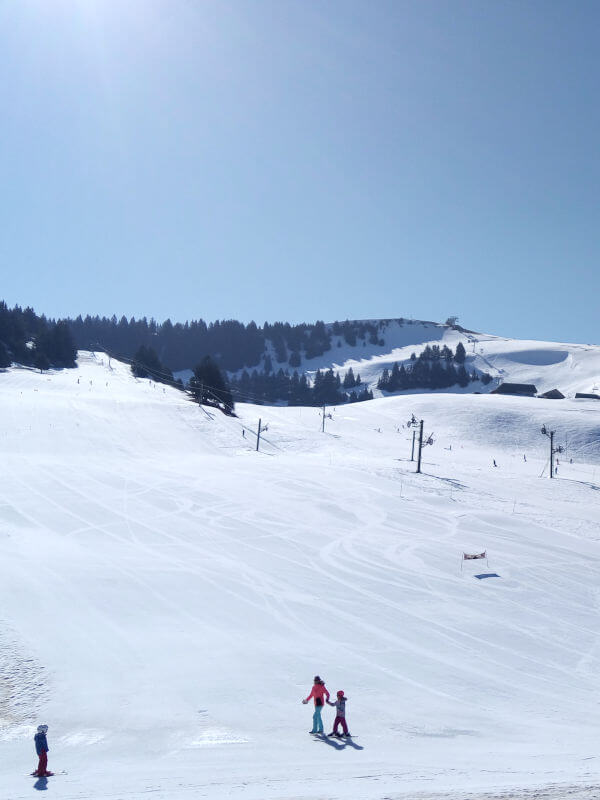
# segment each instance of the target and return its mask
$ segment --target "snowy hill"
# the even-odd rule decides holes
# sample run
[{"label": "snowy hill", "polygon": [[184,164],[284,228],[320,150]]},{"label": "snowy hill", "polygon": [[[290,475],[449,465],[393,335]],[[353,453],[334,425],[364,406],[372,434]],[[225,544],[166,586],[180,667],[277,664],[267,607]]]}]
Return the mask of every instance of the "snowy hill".
[{"label": "snowy hill", "polygon": [[[466,331],[459,327],[417,320],[366,320],[362,322],[377,327],[380,339],[375,343],[366,338],[357,340],[355,345],[348,344],[342,335],[333,333],[334,323],[326,326],[331,333],[331,349],[316,358],[302,357],[298,371],[314,375],[317,369],[326,370],[331,368],[343,378],[351,367],[355,375],[360,374],[363,384],[381,396],[376,385],[385,368],[391,370],[395,362],[408,366],[412,352],[419,355],[427,345],[447,346],[454,351],[461,341],[467,354],[465,365],[470,374],[473,370],[489,373],[494,379],[489,385],[470,385],[464,389],[454,386],[449,392],[491,391],[502,382],[535,384],[540,394],[557,387],[566,397],[574,397],[576,393],[600,393],[600,346],[576,344],[520,340]],[[287,363],[278,363],[273,348],[267,343],[265,355],[271,359],[274,369],[291,369]],[[186,382],[192,376],[192,370],[183,370],[175,374]],[[231,374],[238,378],[242,369]]]},{"label": "snowy hill", "polygon": [[[600,391],[600,346],[519,340],[469,332],[433,323],[416,322],[412,325],[400,325],[394,321],[387,325],[384,335],[384,346],[366,344],[363,348],[335,347],[321,358],[305,362],[304,367],[310,371],[331,367],[343,377],[350,367],[377,393],[376,385],[384,369],[391,369],[394,363],[409,365],[411,353],[419,354],[427,345],[446,345],[454,351],[461,341],[467,353],[465,365],[470,373],[473,369],[489,373],[496,380],[487,387],[477,386],[478,391],[489,392],[501,382],[528,383],[536,385],[539,394],[558,387],[567,398],[578,392],[593,393]],[[473,391],[471,386],[464,391]],[[456,392],[456,386],[449,391]]]},{"label": "snowy hill", "polygon": [[[191,404],[181,392],[132,377],[127,365],[81,352],[78,369],[46,374],[13,368],[0,376],[0,440],[3,454],[0,500],[0,795],[15,800],[31,796],[35,725],[49,723],[50,768],[68,773],[47,780],[56,797],[182,800],[193,797],[286,800],[302,798],[372,800],[442,796],[534,796],[588,798],[598,796],[598,699],[600,580],[600,408],[593,399],[556,401],[490,395],[432,394],[382,398],[333,410],[322,434],[319,409],[239,406],[237,420]],[[478,337],[474,354],[506,377],[568,392],[592,390],[599,349]],[[345,689],[351,742],[309,737],[311,708],[300,704],[318,671],[332,692]],[[423,475],[416,475],[410,457],[412,432],[404,425],[414,412],[435,442],[424,450]],[[555,481],[547,479],[548,439],[539,432],[545,422],[565,449]],[[268,427],[257,454],[253,435],[259,416]],[[462,553],[485,551],[490,561],[461,562]],[[445,341],[466,334],[444,330]]]}]

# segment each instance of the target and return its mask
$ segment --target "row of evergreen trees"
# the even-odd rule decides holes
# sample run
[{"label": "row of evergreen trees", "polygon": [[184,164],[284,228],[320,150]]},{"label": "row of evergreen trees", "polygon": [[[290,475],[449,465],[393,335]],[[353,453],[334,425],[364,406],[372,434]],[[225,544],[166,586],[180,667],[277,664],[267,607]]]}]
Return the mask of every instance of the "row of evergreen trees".
[{"label": "row of evergreen trees", "polygon": [[68,322],[78,349],[107,349],[130,360],[141,346],[152,347],[162,362],[175,371],[188,368],[197,361],[198,355],[207,353],[218,359],[221,368],[233,372],[246,368],[258,367],[265,354],[271,351],[275,362],[284,369],[299,367],[303,358],[308,359],[320,356],[331,349],[334,336],[354,347],[359,341],[383,345],[382,331],[390,319],[374,322],[354,321],[336,322],[329,326],[320,320],[313,324],[265,323],[261,328],[254,322],[245,324],[235,320],[216,321],[208,324],[203,319],[174,324],[168,319],[160,325],[154,320],[129,318],[80,316]]},{"label": "row of evergreen trees", "polygon": [[[292,375],[280,368],[276,373],[270,368],[261,372],[244,370],[239,378],[226,380],[218,365],[210,356],[206,356],[195,368],[187,388],[194,399],[201,404],[218,407],[228,414],[234,414],[234,395],[239,401],[261,404],[286,403],[291,406],[339,405],[373,398],[372,392],[365,388],[360,389],[361,381],[360,375],[355,376],[351,367],[343,379],[331,369],[316,372],[312,385],[305,374],[300,375],[295,370]],[[169,369],[163,365],[155,351],[150,347],[142,346],[137,350],[130,369],[136,377],[147,378],[182,389],[185,389],[181,379],[175,380]]]},{"label": "row of evergreen trees", "polygon": [[290,375],[289,371],[280,368],[277,372],[255,371],[249,373],[245,369],[239,378],[231,378],[229,382],[233,396],[241,402],[248,402],[262,404],[284,403],[290,406],[308,406],[339,405],[350,402],[356,402],[373,398],[372,392],[366,387],[360,388],[360,375],[355,378],[351,367],[343,379],[331,369],[325,371],[317,370],[312,385],[305,373],[300,375],[296,370]]},{"label": "row of evergreen trees", "polygon": [[411,389],[443,389],[458,385],[465,388],[470,382],[480,381],[486,385],[493,379],[487,371],[478,373],[475,369],[470,374],[464,366],[466,355],[464,346],[459,341],[455,353],[445,345],[440,349],[438,345],[426,346],[419,356],[412,352],[410,359],[410,364],[406,367],[395,362],[391,370],[385,369],[377,385],[379,389],[388,392],[393,392]]},{"label": "row of evergreen trees", "polygon": [[183,389],[183,384],[181,380],[176,380],[171,372],[160,360],[157,354],[153,348],[142,345],[135,353],[131,366],[131,371],[135,377],[144,378],[149,378],[157,382],[175,386]]},{"label": "row of evergreen trees", "polygon": [[223,376],[218,365],[207,355],[195,368],[188,385],[188,389],[195,400],[203,405],[207,405],[219,408],[228,415],[234,415],[234,403],[231,390]]},{"label": "row of evergreen trees", "polygon": [[[234,404],[231,392],[218,366],[209,356],[205,356],[195,368],[187,388],[194,400],[203,405],[208,405],[219,408],[227,414],[234,415]],[[181,390],[186,388],[181,379],[175,379],[172,373],[160,360],[157,354],[151,347],[141,346],[136,353],[131,364],[131,370],[133,375],[139,378],[148,378],[156,382],[170,385]]]},{"label": "row of evergreen trees", "polygon": [[76,366],[76,347],[67,322],[63,320],[55,321],[36,315],[33,309],[16,306],[10,310],[4,301],[0,301],[0,368],[5,368],[14,363],[35,367],[41,370],[51,368],[66,368]]},{"label": "row of evergreen trees", "polygon": [[[217,357],[205,356],[196,367],[188,388],[194,398],[204,404],[217,406],[227,413],[234,413],[233,397],[257,403],[286,403],[290,405],[334,405],[371,399],[372,394],[350,368],[343,379],[331,369],[316,372],[312,384],[306,375],[287,369],[301,365],[301,354],[311,359],[331,348],[332,336],[342,337],[351,346],[360,340],[382,345],[381,332],[388,320],[377,322],[337,322],[330,326],[318,321],[313,325],[267,324],[260,328],[252,322],[247,325],[233,320],[208,324],[201,320],[174,325],[168,320],[160,326],[155,321],[91,317],[55,321],[36,315],[32,308],[10,308],[0,300],[0,369],[15,362],[43,369],[76,366],[76,348],[104,349],[132,360],[132,374],[183,388],[182,381],[174,379],[171,369],[182,368],[197,361],[198,353],[211,353]],[[446,346],[427,345],[418,357],[413,353],[408,366],[395,363],[391,371],[385,369],[378,383],[378,389],[391,392],[413,389],[437,389],[468,385],[470,381],[491,382],[489,373],[466,372],[464,346],[460,342],[454,352]],[[240,376],[226,381],[221,369],[233,371],[261,363],[262,371],[244,369]],[[268,340],[271,344],[274,358],[264,352]],[[273,360],[286,366],[275,370]]]}]

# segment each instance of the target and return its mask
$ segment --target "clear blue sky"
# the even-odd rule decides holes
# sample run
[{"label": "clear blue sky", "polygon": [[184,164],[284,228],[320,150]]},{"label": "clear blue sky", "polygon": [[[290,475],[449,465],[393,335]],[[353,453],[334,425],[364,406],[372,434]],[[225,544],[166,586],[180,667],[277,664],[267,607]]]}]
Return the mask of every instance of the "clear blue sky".
[{"label": "clear blue sky", "polygon": [[0,297],[54,316],[113,313],[182,321],[189,318],[304,321],[407,316],[438,320],[457,314],[467,327],[513,336],[599,343],[600,279],[600,46],[600,1],[586,0],[91,0],[0,0],[1,148]]}]

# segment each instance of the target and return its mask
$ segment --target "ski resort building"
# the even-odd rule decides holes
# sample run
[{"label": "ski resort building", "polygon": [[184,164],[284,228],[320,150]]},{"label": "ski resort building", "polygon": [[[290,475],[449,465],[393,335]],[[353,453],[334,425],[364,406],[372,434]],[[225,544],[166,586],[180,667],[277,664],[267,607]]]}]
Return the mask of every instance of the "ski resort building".
[{"label": "ski resort building", "polygon": [[535,385],[529,384],[507,383],[502,383],[490,392],[492,394],[498,394],[522,396],[528,396],[532,397],[536,395],[537,389]]}]

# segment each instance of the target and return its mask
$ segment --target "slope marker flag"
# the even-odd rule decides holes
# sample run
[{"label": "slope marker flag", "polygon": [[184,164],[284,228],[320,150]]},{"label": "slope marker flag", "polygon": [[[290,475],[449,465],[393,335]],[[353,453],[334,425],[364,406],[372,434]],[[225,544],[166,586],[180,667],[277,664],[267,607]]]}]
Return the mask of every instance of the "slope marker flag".
[{"label": "slope marker flag", "polygon": [[463,562],[467,560],[485,559],[488,566],[489,566],[489,563],[487,555],[487,551],[482,551],[484,552],[474,554],[470,554],[463,552],[461,560],[461,573],[463,569]]}]

